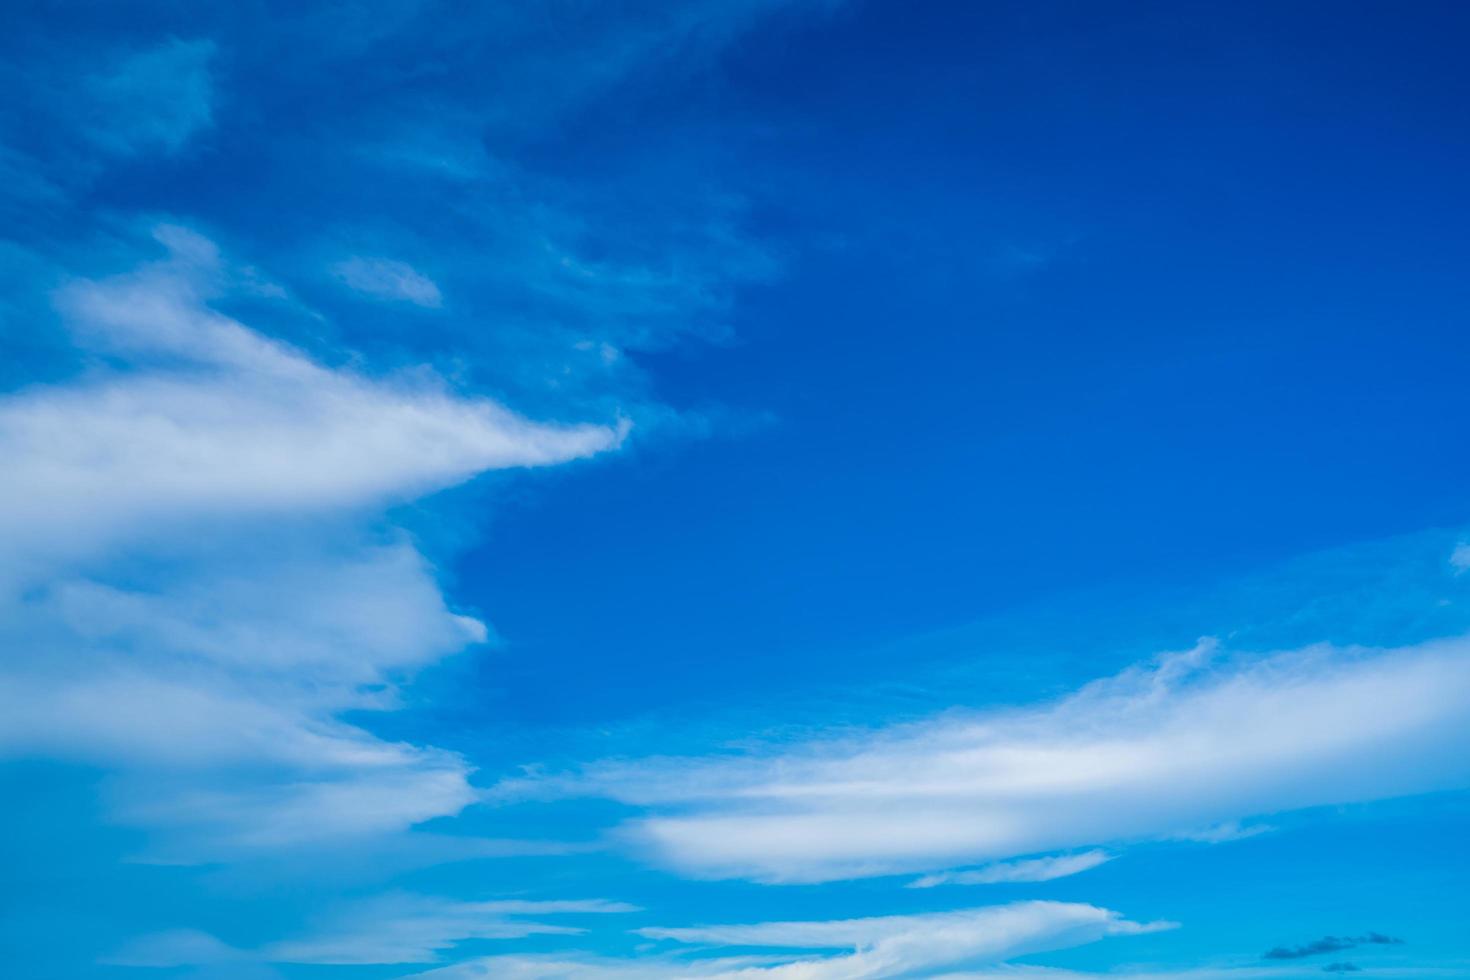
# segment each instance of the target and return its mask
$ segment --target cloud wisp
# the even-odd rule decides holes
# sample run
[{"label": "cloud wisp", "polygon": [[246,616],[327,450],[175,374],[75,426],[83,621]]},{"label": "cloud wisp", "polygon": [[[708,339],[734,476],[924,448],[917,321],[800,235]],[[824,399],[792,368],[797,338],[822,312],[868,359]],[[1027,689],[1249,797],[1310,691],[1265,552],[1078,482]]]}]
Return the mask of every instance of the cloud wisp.
[{"label": "cloud wisp", "polygon": [[999,862],[978,869],[944,872],[923,876],[908,884],[909,888],[927,888],[945,884],[964,885],[1043,882],[1073,875],[1095,868],[1112,859],[1114,855],[1102,850],[1095,849],[1075,854],[1050,856],[1009,862]]},{"label": "cloud wisp", "polygon": [[1470,543],[1461,542],[1457,545],[1451,554],[1450,563],[1453,569],[1458,573],[1470,572]]},{"label": "cloud wisp", "polygon": [[587,931],[577,926],[539,921],[546,916],[621,914],[639,911],[638,906],[605,900],[509,900],[459,902],[418,895],[390,894],[362,902],[343,910],[330,919],[318,934],[301,939],[272,944],[261,951],[262,958],[275,962],[339,965],[434,963],[442,953],[464,940],[521,938],[534,935],[574,935]]},{"label": "cloud wisp", "polygon": [[[859,980],[863,978],[927,976],[971,966],[998,963],[1026,954],[1080,945],[1115,936],[1138,935],[1174,927],[1171,923],[1135,923],[1112,911],[1080,903],[1024,902],[939,913],[842,920],[773,922],[679,928],[644,927],[637,932],[646,938],[708,948],[748,948],[762,952],[712,958],[672,958],[666,954],[652,954],[633,961],[585,961],[517,956],[486,957],[421,975],[436,980],[469,980],[482,977],[571,978],[673,977],[730,978],[770,978],[774,980]],[[814,955],[809,950],[838,950],[842,952]],[[783,955],[772,950],[801,950],[794,955]]]},{"label": "cloud wisp", "polygon": [[404,301],[424,308],[437,309],[442,305],[442,293],[434,281],[405,262],[381,258],[355,256],[332,265],[331,272],[344,284],[354,290],[376,298]]},{"label": "cloud wisp", "polygon": [[1210,642],[1088,685],[1060,702],[972,715],[955,715],[855,737],[816,741],[730,757],[605,762],[565,777],[545,776],[504,782],[496,792],[506,798],[587,794],[609,797],[646,810],[617,831],[621,840],[656,863],[698,876],[747,878],[767,882],[817,881],[916,871],[1114,842],[1172,837],[1257,814],[1451,788],[1470,782],[1470,640],[1461,638],[1396,649],[1314,647],[1251,658],[1224,658]]},{"label": "cloud wisp", "polygon": [[579,926],[541,921],[547,917],[600,916],[638,911],[637,906],[603,900],[519,900],[457,901],[404,893],[389,893],[341,908],[321,923],[317,932],[298,939],[272,943],[258,949],[239,949],[198,930],[173,930],[137,937],[105,960],[112,965],[151,967],[203,966],[218,963],[280,963],[349,966],[440,963],[442,954],[463,941],[509,939],[540,935],[575,935],[587,931]]}]

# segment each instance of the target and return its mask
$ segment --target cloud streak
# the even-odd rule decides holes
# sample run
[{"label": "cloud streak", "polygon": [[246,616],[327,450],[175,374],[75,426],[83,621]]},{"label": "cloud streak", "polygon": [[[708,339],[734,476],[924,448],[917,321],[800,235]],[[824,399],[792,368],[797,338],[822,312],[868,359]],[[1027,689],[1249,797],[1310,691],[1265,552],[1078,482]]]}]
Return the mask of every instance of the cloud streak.
[{"label": "cloud streak", "polygon": [[567,776],[507,781],[496,792],[508,798],[586,794],[616,799],[646,811],[619,829],[620,839],[658,864],[699,876],[750,878],[770,882],[815,881],[906,872],[1112,842],[1175,836],[1255,814],[1443,789],[1470,782],[1470,641],[1461,638],[1396,649],[1314,647],[1251,658],[1222,658],[1211,642],[1095,682],[1059,702],[934,720],[841,739],[819,740],[731,757],[605,762]]},{"label": "cloud streak", "polygon": [[442,304],[441,291],[435,282],[406,263],[388,259],[356,256],[334,264],[331,270],[334,275],[351,289],[382,299],[399,300],[430,309],[438,309]]},{"label": "cloud streak", "polygon": [[1000,862],[975,870],[947,872],[923,876],[908,885],[912,888],[926,888],[946,884],[962,885],[1043,882],[1073,875],[1095,868],[1112,859],[1113,855],[1101,850],[1092,850],[1076,854],[1052,856],[1011,862]]},{"label": "cloud streak", "polygon": [[263,959],[274,962],[347,965],[431,963],[438,960],[441,953],[466,940],[521,938],[534,935],[573,935],[586,931],[576,926],[539,921],[548,916],[620,914],[638,911],[637,906],[603,900],[572,900],[550,901],[506,900],[474,902],[455,902],[422,895],[385,895],[340,911],[315,936],[272,944],[260,952]]},{"label": "cloud streak", "polygon": [[273,943],[258,949],[240,949],[198,930],[170,930],[138,937],[104,960],[111,965],[165,968],[230,963],[253,964],[276,963],[352,966],[439,963],[441,954],[466,940],[515,939],[538,935],[576,935],[586,931],[576,926],[539,921],[544,917],[599,916],[639,911],[636,906],[603,900],[521,900],[459,901],[395,892],[342,907],[324,921],[317,932],[303,938]]},{"label": "cloud streak", "polygon": [[479,977],[592,978],[648,977],[767,978],[774,980],[847,980],[934,975],[940,971],[1007,960],[1025,954],[1086,944],[1108,937],[1135,935],[1171,928],[1171,923],[1136,923],[1110,910],[1080,903],[1026,902],[932,914],[823,921],[800,921],[678,928],[642,928],[638,934],[650,939],[711,947],[758,947],[766,949],[844,950],[834,955],[754,956],[672,960],[651,955],[632,962],[605,961],[582,963],[525,957],[487,957],[421,975],[436,980],[472,980]]}]

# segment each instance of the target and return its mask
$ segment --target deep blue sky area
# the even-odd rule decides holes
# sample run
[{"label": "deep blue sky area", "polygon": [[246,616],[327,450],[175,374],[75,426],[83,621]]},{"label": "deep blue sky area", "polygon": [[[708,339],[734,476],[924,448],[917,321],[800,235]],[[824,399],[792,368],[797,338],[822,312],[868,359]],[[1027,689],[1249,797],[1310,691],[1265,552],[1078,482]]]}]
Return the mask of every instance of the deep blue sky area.
[{"label": "deep blue sky area", "polygon": [[[736,136],[710,152],[740,175],[755,220],[788,249],[786,275],[741,294],[731,342],[641,356],[661,397],[686,408],[723,404],[769,420],[737,435],[552,481],[460,561],[463,586],[535,654],[520,665],[537,685],[573,663],[616,661],[631,692],[615,705],[600,698],[601,671],[586,671],[589,705],[571,678],[570,713],[700,694],[713,674],[723,686],[780,683],[806,669],[794,653],[825,648],[816,670],[873,642],[966,622],[1043,596],[1110,583],[1205,583],[1307,551],[1465,521],[1464,307],[1466,126],[1455,124],[1467,83],[1460,56],[1464,11],[1420,5],[1410,15],[1345,4],[1325,20],[1304,6],[1174,5],[1105,15],[1093,5],[909,10],[878,4],[845,11],[816,29],[777,24],[724,56],[728,75],[683,89],[631,120],[600,107],[534,152],[538,163],[572,175],[648,167],[640,125],[672,125],[704,151],[708,119],[734,117]],[[575,617],[551,608],[575,590]]]},{"label": "deep blue sky area", "polygon": [[0,861],[0,974],[20,980],[873,980],[1236,980],[1470,976],[1464,897],[1470,884],[1470,181],[1470,5],[1451,3],[713,0],[77,2],[10,3],[0,42]]}]

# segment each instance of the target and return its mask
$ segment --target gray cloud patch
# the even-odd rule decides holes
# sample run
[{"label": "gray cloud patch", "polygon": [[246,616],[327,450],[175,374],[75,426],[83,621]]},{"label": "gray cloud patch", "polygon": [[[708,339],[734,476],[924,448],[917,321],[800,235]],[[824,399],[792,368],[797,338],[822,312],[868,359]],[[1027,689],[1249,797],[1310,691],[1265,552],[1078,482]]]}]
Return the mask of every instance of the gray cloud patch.
[{"label": "gray cloud patch", "polygon": [[[1395,945],[1402,944],[1404,940],[1375,932],[1370,932],[1362,936],[1354,937],[1327,936],[1298,947],[1275,947],[1262,955],[1267,959],[1295,959],[1340,951],[1363,945]],[[1351,964],[1332,964],[1328,967],[1343,967],[1358,969]]]}]

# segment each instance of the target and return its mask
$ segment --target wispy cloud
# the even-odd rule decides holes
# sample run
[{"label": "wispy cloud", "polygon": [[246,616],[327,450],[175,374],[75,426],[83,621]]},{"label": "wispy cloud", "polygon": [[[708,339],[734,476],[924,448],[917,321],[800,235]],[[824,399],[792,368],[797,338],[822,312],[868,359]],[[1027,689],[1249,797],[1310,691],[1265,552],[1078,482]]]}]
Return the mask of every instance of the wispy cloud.
[{"label": "wispy cloud", "polygon": [[1208,826],[1183,830],[1169,835],[1170,839],[1205,844],[1218,844],[1247,839],[1271,832],[1274,828],[1266,823],[1244,824],[1238,820],[1228,820]]},{"label": "wispy cloud", "polygon": [[[769,957],[753,956],[681,961],[647,955],[634,958],[507,955],[483,958],[419,975],[437,980],[621,980],[753,980],[770,976],[783,980],[807,980],[813,976],[825,980],[826,974],[805,972],[805,963],[772,964]],[[1012,963],[895,975],[940,980],[1308,980],[1327,969],[1283,965],[1257,966],[1220,965],[1180,969],[1125,968],[1096,972]],[[1396,970],[1397,977],[1422,977],[1426,980],[1457,980],[1464,971],[1453,966],[1443,967],[1429,966]]]},{"label": "wispy cloud", "polygon": [[1470,569],[1470,543],[1459,543],[1450,555],[1450,565],[1458,572],[1464,572]]},{"label": "wispy cloud", "polygon": [[932,914],[823,921],[796,921],[682,928],[644,928],[637,931],[647,938],[701,946],[844,950],[836,955],[773,956],[675,960],[651,955],[632,962],[605,961],[582,963],[519,957],[489,957],[422,974],[439,980],[467,980],[480,977],[597,978],[631,977],[786,978],[794,980],[833,980],[930,975],[961,966],[1000,962],[1025,954],[1091,943],[1110,936],[1134,935],[1171,928],[1172,923],[1134,923],[1111,911],[1082,903],[1028,902]]},{"label": "wispy cloud", "polygon": [[1454,787],[1470,782],[1470,721],[1462,710],[1470,691],[1470,640],[1454,639],[1391,650],[1316,647],[1253,658],[1222,659],[1212,642],[1096,682],[1059,702],[891,728],[860,737],[817,741],[734,757],[607,762],[571,776],[509,781],[497,791],[505,796],[597,793],[649,811],[620,830],[625,841],[659,863],[696,875],[747,877],[764,881],[812,881],[909,871],[1117,841],[1162,837],[1259,813]]},{"label": "wispy cloud", "polygon": [[406,536],[381,520],[382,509],[493,469],[555,464],[614,448],[623,436],[616,428],[535,423],[489,401],[460,395],[431,378],[376,378],[328,366],[215,311],[209,304],[230,289],[231,271],[211,242],[178,227],[158,231],[169,255],[118,277],[74,281],[57,298],[79,344],[111,365],[65,383],[23,391],[0,400],[0,447],[7,459],[0,514],[9,549],[0,564],[0,620],[8,653],[0,690],[0,751],[104,762],[126,774],[111,790],[117,818],[164,831],[176,851],[204,853],[345,841],[390,832],[460,810],[474,799],[467,762],[455,753],[378,738],[338,717],[344,711],[392,708],[398,678],[488,636],[482,621],[447,607],[429,563]]},{"label": "wispy cloud", "polygon": [[[396,305],[454,309],[410,342],[418,358],[446,356],[441,340],[450,335],[455,368],[525,407],[606,419],[647,382],[633,358],[602,358],[600,351],[663,346],[687,337],[724,337],[736,286],[767,277],[780,263],[748,231],[742,194],[708,177],[668,179],[693,170],[668,164],[687,149],[684,134],[645,133],[658,166],[551,178],[520,156],[528,137],[541,139],[592,104],[662,91],[665,80],[708,70],[711,55],[776,14],[828,10],[833,0],[701,0],[568,10],[492,5],[460,12],[449,35],[434,4],[406,0],[359,9],[351,5],[307,5],[254,24],[213,9],[160,10],[100,48],[54,17],[24,18],[17,31],[30,38],[7,79],[20,120],[0,158],[0,214],[15,206],[15,227],[50,224],[58,212],[69,212],[65,224],[96,229],[85,213],[88,187],[149,152],[178,186],[199,187],[177,201],[227,232],[231,240],[311,293],[326,276]],[[433,75],[405,88],[406,64],[436,65]],[[402,334],[356,330],[360,346]],[[405,351],[392,342],[368,353],[396,361]],[[319,93],[309,106],[292,95],[301,90]]]},{"label": "wispy cloud", "polygon": [[113,966],[166,967],[280,963],[355,966],[434,963],[461,941],[515,939],[538,935],[574,935],[587,931],[577,926],[540,921],[545,918],[611,915],[638,911],[637,906],[604,900],[521,900],[457,901],[405,893],[392,893],[344,906],[322,921],[317,931],[303,938],[273,943],[253,950],[232,946],[210,934],[195,930],[171,930],[137,937],[103,960]]},{"label": "wispy cloud", "polygon": [[1077,874],[1096,867],[1112,859],[1113,855],[1101,850],[1092,850],[1076,854],[1051,856],[1018,861],[996,863],[974,870],[946,872],[924,876],[908,884],[912,888],[926,888],[945,884],[968,885],[982,884],[1043,882]]},{"label": "wispy cloud", "polygon": [[355,256],[332,265],[331,272],[351,289],[379,298],[404,301],[421,307],[436,309],[442,305],[441,291],[434,281],[403,261]]},{"label": "wispy cloud", "polygon": [[382,896],[341,910],[325,923],[317,934],[305,938],[272,944],[260,951],[261,958],[275,962],[351,965],[378,964],[431,963],[439,960],[439,954],[466,940],[519,938],[541,934],[576,934],[586,931],[578,926],[540,921],[546,917],[619,914],[638,911],[637,906],[604,900],[573,900],[551,901],[511,900],[459,902],[418,895],[397,894]]}]

